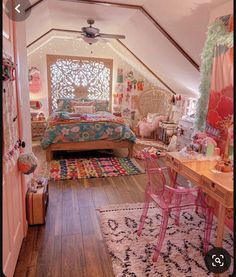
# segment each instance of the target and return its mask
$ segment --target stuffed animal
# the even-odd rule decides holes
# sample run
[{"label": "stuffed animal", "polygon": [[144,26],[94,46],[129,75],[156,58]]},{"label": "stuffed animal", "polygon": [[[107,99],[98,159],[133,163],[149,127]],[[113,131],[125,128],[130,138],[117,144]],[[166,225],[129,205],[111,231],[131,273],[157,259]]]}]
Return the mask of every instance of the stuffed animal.
[{"label": "stuffed animal", "polygon": [[152,123],[147,122],[147,120],[145,117],[144,119],[140,120],[137,126],[139,129],[139,133],[142,138],[146,137],[150,137],[152,132],[153,132],[153,127]]}]

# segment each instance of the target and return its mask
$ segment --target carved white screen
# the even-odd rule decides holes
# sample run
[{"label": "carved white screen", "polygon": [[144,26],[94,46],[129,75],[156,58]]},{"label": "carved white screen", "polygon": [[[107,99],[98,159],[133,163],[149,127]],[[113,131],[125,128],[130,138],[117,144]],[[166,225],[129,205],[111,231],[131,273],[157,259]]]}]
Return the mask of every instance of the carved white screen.
[{"label": "carved white screen", "polygon": [[49,108],[52,112],[57,109],[57,99],[66,98],[71,98],[84,97],[90,99],[94,99],[111,100],[112,82],[112,60],[106,59],[75,57],[47,55],[48,67],[48,77],[49,99]]}]

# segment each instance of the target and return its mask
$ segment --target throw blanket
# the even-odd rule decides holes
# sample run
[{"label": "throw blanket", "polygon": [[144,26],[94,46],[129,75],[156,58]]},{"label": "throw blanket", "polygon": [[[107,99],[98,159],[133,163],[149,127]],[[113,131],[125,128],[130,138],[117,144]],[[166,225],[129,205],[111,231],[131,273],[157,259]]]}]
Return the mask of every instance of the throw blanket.
[{"label": "throw blanket", "polygon": [[115,116],[110,113],[106,112],[91,114],[85,114],[71,117],[68,113],[55,113],[57,112],[51,114],[49,118],[47,123],[47,127],[43,138],[41,144],[44,150],[52,143],[73,142],[86,141],[105,140],[129,140],[134,142],[136,138],[134,134],[129,127],[125,124],[123,119]]}]

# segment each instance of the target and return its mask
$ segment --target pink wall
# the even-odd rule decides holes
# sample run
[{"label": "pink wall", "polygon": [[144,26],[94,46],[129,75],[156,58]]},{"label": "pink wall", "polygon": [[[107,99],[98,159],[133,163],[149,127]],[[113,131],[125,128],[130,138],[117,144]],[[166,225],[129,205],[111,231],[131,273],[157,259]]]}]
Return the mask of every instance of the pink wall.
[{"label": "pink wall", "polygon": [[218,17],[230,14],[233,14],[233,1],[229,1],[217,7],[210,12],[209,19],[209,24],[211,23]]},{"label": "pink wall", "polygon": [[[15,24],[15,37],[16,41],[15,46],[17,69],[17,76],[18,80],[17,84],[18,98],[18,104],[20,120],[21,124],[20,129],[21,140],[26,142],[26,146],[23,152],[27,153],[32,152],[31,128],[30,107],[29,100],[28,77],[27,57],[26,38],[25,21]],[[27,223],[25,215],[26,215],[25,208],[25,198],[29,182],[31,178],[31,175],[25,175],[21,174],[22,182],[23,214],[24,224],[24,233],[26,236],[27,230]]]}]

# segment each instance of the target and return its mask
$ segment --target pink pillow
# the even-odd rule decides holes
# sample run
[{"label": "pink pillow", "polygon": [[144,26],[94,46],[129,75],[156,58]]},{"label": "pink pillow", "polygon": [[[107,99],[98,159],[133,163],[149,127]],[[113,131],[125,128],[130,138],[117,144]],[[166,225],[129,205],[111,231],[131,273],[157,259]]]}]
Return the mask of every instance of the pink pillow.
[{"label": "pink pillow", "polygon": [[74,106],[74,112],[77,113],[83,114],[85,113],[92,114],[90,113],[95,113],[95,106],[93,105],[87,106],[89,105],[77,105],[79,106]]},{"label": "pink pillow", "polygon": [[74,107],[77,106],[95,106],[95,102],[93,101],[81,102],[80,100],[76,99],[74,101],[73,99],[70,103],[70,110],[73,111],[74,111]]},{"label": "pink pillow", "polygon": [[166,121],[168,117],[169,116],[161,115],[156,117],[155,117],[152,123],[153,128],[154,130],[158,128],[159,127],[159,123],[162,121]]}]

